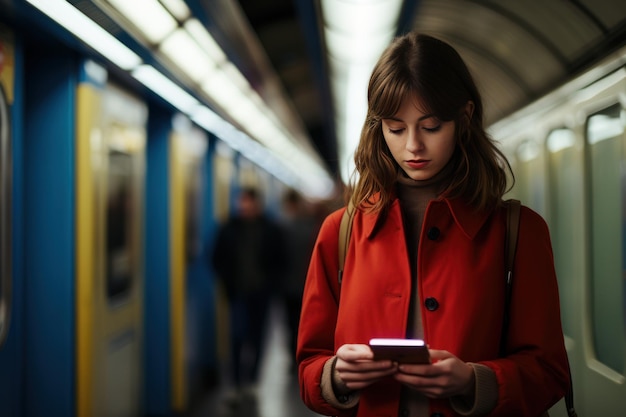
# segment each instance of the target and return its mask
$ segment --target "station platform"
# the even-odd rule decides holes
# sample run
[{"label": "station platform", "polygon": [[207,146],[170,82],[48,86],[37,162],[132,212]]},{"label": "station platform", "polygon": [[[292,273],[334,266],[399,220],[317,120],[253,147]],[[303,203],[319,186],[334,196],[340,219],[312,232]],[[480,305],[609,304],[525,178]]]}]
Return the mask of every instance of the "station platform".
[{"label": "station platform", "polygon": [[270,311],[266,344],[260,370],[260,380],[254,394],[244,396],[235,404],[231,401],[232,389],[227,381],[222,380],[197,404],[187,417],[319,417],[320,415],[313,412],[304,405],[300,397],[297,376],[296,372],[292,369],[292,360],[287,348],[287,341],[286,320],[282,308],[274,303]]}]

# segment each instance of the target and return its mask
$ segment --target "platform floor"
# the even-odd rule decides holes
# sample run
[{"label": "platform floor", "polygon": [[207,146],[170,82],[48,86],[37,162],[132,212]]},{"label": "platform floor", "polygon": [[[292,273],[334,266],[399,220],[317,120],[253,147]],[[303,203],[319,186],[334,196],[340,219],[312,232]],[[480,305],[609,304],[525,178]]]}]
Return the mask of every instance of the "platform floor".
[{"label": "platform floor", "polygon": [[320,416],[307,408],[301,401],[296,373],[290,370],[291,360],[287,348],[287,336],[284,313],[278,305],[274,305],[271,310],[264,358],[262,359],[260,379],[255,395],[246,395],[238,404],[234,405],[229,400],[233,393],[227,381],[222,381],[217,388],[211,391],[188,417],[316,417]]}]

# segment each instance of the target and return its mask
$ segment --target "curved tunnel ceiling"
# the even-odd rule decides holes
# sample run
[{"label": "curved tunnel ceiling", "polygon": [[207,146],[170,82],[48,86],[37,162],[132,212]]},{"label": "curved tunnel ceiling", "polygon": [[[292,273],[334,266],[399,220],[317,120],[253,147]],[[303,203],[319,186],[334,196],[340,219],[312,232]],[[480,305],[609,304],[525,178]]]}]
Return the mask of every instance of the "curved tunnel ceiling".
[{"label": "curved tunnel ceiling", "polygon": [[[398,33],[414,29],[439,37],[453,45],[466,60],[483,94],[487,124],[491,124],[550,92],[611,52],[626,44],[626,2],[614,0],[541,1],[489,0],[406,0],[398,25]],[[337,146],[333,132],[334,118],[330,96],[319,1],[283,0],[239,0],[240,7],[258,37],[283,85],[290,101],[303,120],[315,147],[332,170],[337,171]]]},{"label": "curved tunnel ceiling", "polygon": [[412,28],[436,35],[452,44],[466,60],[484,95],[487,123],[492,123],[551,91],[611,51],[625,44],[626,38],[626,2],[605,0],[595,1],[473,1],[451,0],[426,0],[421,2],[415,13]]},{"label": "curved tunnel ceiling", "polygon": [[[483,93],[486,121],[490,125],[552,91],[600,60],[626,44],[626,1],[620,0],[404,0],[397,26],[397,34],[413,29],[436,36],[452,44],[465,59]],[[248,81],[251,87],[280,120],[294,144],[317,160],[322,162],[334,178],[339,179],[338,145],[334,127],[341,124],[333,104],[321,6],[333,1],[355,4],[379,4],[387,0],[184,0],[191,12],[206,28]],[[121,32],[102,11],[109,0],[68,0],[114,34]],[[120,39],[128,39],[122,32]]]}]

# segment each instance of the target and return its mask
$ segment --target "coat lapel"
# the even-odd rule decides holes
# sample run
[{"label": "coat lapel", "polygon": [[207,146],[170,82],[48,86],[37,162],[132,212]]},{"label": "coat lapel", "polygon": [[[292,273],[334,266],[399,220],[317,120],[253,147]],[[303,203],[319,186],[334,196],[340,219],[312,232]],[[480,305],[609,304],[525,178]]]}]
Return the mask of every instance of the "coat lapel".
[{"label": "coat lapel", "polygon": [[[473,240],[494,210],[491,209],[485,210],[473,210],[460,199],[453,199],[441,198],[433,201],[429,204],[445,202],[456,224],[470,240]],[[381,212],[363,215],[363,222],[364,230],[368,239],[372,238],[380,227],[382,222],[391,222],[390,226],[396,229],[402,230],[402,218],[400,209],[399,200],[395,198],[386,216]]]}]

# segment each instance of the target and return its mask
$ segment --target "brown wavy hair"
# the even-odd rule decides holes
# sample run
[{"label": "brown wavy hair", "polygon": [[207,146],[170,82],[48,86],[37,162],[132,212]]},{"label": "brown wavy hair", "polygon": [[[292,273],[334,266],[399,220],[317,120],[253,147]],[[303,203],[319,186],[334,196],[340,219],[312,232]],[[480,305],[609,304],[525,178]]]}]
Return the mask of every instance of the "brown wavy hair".
[{"label": "brown wavy hair", "polygon": [[[400,169],[387,146],[382,131],[382,120],[396,114],[405,98],[416,95],[424,107],[425,112],[434,114],[441,121],[455,121],[456,149],[449,164],[453,164],[451,180],[442,195],[449,198],[461,198],[476,209],[483,209],[499,203],[507,189],[507,171],[515,181],[507,159],[484,129],[482,99],[468,68],[456,50],[446,43],[428,35],[412,32],[394,40],[382,55],[373,70],[368,86],[368,108],[359,143],[355,153],[355,170],[352,175],[348,193],[355,205],[363,207],[368,211],[386,211],[395,196],[395,183]],[[466,104],[473,101],[473,112],[469,118],[465,111]],[[380,198],[372,198],[378,194]]]}]

